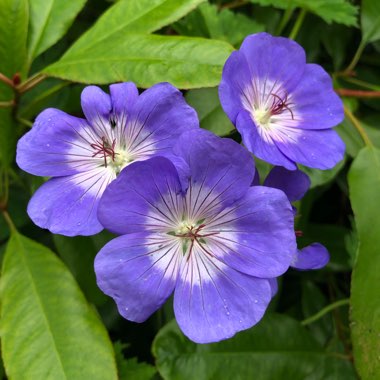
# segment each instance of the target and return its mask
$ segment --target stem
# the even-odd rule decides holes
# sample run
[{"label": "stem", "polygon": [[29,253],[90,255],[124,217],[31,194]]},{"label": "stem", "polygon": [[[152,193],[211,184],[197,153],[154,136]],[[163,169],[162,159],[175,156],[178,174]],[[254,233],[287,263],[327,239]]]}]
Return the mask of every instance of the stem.
[{"label": "stem", "polygon": [[362,80],[351,77],[342,77],[342,79],[349,83],[350,83],[375,91],[380,91],[380,86],[369,83]]},{"label": "stem", "polygon": [[5,209],[8,201],[9,195],[9,178],[7,169],[1,168],[0,171],[0,210]]},{"label": "stem", "polygon": [[348,75],[348,74],[352,72],[359,60],[366,45],[366,43],[362,40],[359,45],[357,50],[352,60],[345,70],[344,69],[344,73]]},{"label": "stem", "polygon": [[14,100],[9,100],[11,101],[0,101],[0,108],[14,107],[13,106],[15,105]]},{"label": "stem", "polygon": [[6,209],[2,210],[3,216],[12,234],[13,233],[18,232],[10,216],[6,210],[4,210]]},{"label": "stem", "polygon": [[13,88],[14,86],[14,85],[13,81],[4,75],[5,74],[0,73],[0,81],[4,82],[4,83]]},{"label": "stem", "polygon": [[379,98],[380,96],[380,91],[373,91],[359,90],[351,89],[339,88],[335,90],[335,91],[342,96],[352,97],[363,98]]},{"label": "stem", "polygon": [[361,125],[359,121],[348,108],[347,106],[344,106],[344,111],[345,115],[349,118],[351,122],[357,130],[364,142],[367,146],[372,147],[373,145],[367,134]]},{"label": "stem", "polygon": [[344,305],[349,305],[350,301],[348,297],[347,299],[342,299],[335,302],[327,306],[312,316],[302,321],[300,325],[305,326],[314,322],[323,317],[324,315],[337,308]]},{"label": "stem", "polygon": [[353,361],[353,357],[352,354],[347,354],[347,355],[335,352],[329,352],[328,354],[333,357],[334,357],[345,360],[352,361]]},{"label": "stem", "polygon": [[48,77],[45,74],[39,73],[29,78],[18,86],[16,88],[19,94],[20,93],[21,94],[29,90],[34,87]]},{"label": "stem", "polygon": [[293,13],[294,9],[295,8],[287,8],[283,14],[281,21],[275,32],[276,35],[281,35],[282,32],[289,21]]},{"label": "stem", "polygon": [[33,122],[30,121],[26,119],[20,117],[16,117],[16,121],[17,121],[21,124],[29,128],[31,128],[33,126]]},{"label": "stem", "polygon": [[291,32],[289,36],[289,38],[295,40],[296,36],[297,36],[299,31],[301,27],[305,17],[307,13],[306,9],[301,9],[300,13],[299,14]]}]

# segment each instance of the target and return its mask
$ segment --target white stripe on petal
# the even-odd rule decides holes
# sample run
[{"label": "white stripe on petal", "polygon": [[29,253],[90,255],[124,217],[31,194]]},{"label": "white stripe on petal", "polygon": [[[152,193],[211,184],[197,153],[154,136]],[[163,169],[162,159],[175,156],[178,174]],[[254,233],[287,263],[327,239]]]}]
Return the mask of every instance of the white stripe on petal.
[{"label": "white stripe on petal", "polygon": [[[169,279],[176,278],[182,258],[183,258],[180,241],[171,236],[157,233],[158,234],[153,233],[146,237],[142,243],[130,247],[147,247],[147,251],[140,255],[142,257],[148,257],[151,263],[150,267],[146,269],[146,272],[153,268],[157,268],[158,271],[163,274],[162,278]],[[123,261],[124,262],[134,259],[140,256],[135,256],[131,259]]]},{"label": "white stripe on petal", "polygon": [[67,160],[74,168],[81,164],[82,171],[86,170],[90,170],[104,164],[104,158],[100,155],[95,156],[96,150],[90,145],[95,144],[99,144],[102,140],[91,127],[87,125],[83,125],[80,129],[78,129],[72,126],[75,131],[78,138],[74,141],[70,143],[71,146],[69,151],[65,155],[67,158]]},{"label": "white stripe on petal", "polygon": [[225,271],[229,267],[221,261],[213,254],[212,247],[206,243],[195,242],[190,251],[188,251],[183,260],[181,267],[180,277],[184,281],[189,283],[193,286],[202,286],[203,283],[212,282],[218,277],[225,276]]},{"label": "white stripe on petal", "polygon": [[301,116],[297,109],[296,105],[292,101],[292,95],[287,93],[281,83],[265,78],[266,79],[255,78],[251,85],[242,90],[242,95],[241,100],[244,107],[250,114],[252,119],[257,126],[258,132],[263,140],[270,144],[275,144],[275,141],[282,141],[295,140],[295,136],[290,133],[290,130],[295,130],[302,121]]},{"label": "white stripe on petal", "polygon": [[116,178],[115,174],[112,170],[108,170],[103,167],[96,167],[90,170],[68,177],[67,181],[74,182],[78,186],[85,190],[84,195],[88,192],[98,198],[102,195],[105,189],[112,180]]}]

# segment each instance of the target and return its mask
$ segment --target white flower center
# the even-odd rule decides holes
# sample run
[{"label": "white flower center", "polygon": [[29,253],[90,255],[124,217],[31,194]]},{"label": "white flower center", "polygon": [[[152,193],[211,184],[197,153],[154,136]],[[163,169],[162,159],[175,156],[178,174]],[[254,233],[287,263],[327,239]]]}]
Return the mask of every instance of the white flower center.
[{"label": "white flower center", "polygon": [[187,233],[191,230],[192,226],[192,223],[188,221],[182,221],[178,226],[178,227],[175,232],[177,236],[178,235],[182,235]]},{"label": "white flower center", "polygon": [[116,174],[119,174],[121,170],[134,160],[132,155],[127,151],[122,149],[117,151],[116,151],[113,158],[110,155],[107,159],[107,165],[108,165],[114,170]]},{"label": "white flower center", "polygon": [[258,108],[253,110],[253,117],[256,122],[261,126],[267,129],[270,129],[271,111],[264,108]]},{"label": "white flower center", "polygon": [[292,97],[286,91],[281,84],[267,79],[265,80],[258,80],[253,82],[252,85],[246,87],[241,99],[244,107],[250,114],[252,119],[256,125],[262,128],[264,132],[268,132],[285,125],[294,125],[296,116],[295,105],[292,101]]}]

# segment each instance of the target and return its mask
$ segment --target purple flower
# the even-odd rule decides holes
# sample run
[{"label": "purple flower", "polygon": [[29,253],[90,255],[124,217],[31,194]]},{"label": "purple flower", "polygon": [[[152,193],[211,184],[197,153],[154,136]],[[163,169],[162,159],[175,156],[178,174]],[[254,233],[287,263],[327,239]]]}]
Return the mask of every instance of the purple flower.
[{"label": "purple flower", "polygon": [[98,216],[103,225],[112,232],[123,235],[109,242],[98,254],[95,260],[95,270],[99,287],[116,301],[120,314],[128,320],[142,322],[160,307],[174,291],[174,309],[177,322],[184,333],[192,340],[199,343],[214,342],[231,337],[237,332],[250,327],[261,319],[276,289],[275,278],[287,270],[296,250],[292,211],[290,203],[282,191],[261,186],[250,187],[254,173],[254,164],[249,152],[232,140],[219,138],[201,129],[183,133],[175,148],[177,169],[169,159],[158,157],[130,164],[106,190],[100,202]]},{"label": "purple flower", "polygon": [[[266,178],[263,184],[265,186],[282,190],[291,202],[296,201],[301,199],[310,187],[310,180],[308,176],[300,170],[290,171],[282,167],[274,167]],[[329,261],[329,254],[327,249],[320,243],[313,243],[308,246],[296,251],[291,263],[291,267],[300,270],[311,270],[323,268]],[[294,209],[296,214],[296,209]]]},{"label": "purple flower", "polygon": [[97,210],[99,199],[110,182],[114,180],[121,170],[132,162],[146,159],[156,155],[170,155],[174,143],[182,132],[199,126],[195,111],[185,103],[181,93],[168,83],[157,84],[139,95],[136,86],[131,82],[110,85],[110,96],[94,85],[84,88],[81,97],[81,104],[86,119],[78,118],[67,114],[57,109],[47,109],[38,116],[32,129],[20,139],[17,149],[17,163],[24,170],[35,175],[54,177],[38,189],[28,205],[28,213],[35,224],[52,232],[70,236],[95,234],[103,229],[97,218]]},{"label": "purple flower", "polygon": [[265,32],[246,37],[239,51],[232,52],[225,65],[219,90],[220,100],[223,108],[242,136],[243,142],[248,149],[259,158],[275,165],[279,165],[291,170],[296,169],[296,162],[314,168],[327,169],[332,167],[343,158],[345,147],[339,136],[331,128],[341,122],[344,116],[342,102],[333,90],[331,79],[321,66],[314,64],[306,64],[305,53],[302,47],[292,40],[281,37],[273,37]]}]

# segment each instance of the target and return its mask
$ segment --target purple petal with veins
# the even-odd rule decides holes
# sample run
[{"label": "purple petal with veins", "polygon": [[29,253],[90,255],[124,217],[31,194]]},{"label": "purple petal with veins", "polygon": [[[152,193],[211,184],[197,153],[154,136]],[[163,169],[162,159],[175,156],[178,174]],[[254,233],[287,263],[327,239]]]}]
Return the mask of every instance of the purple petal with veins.
[{"label": "purple petal with veins", "polygon": [[247,36],[239,50],[232,53],[225,64],[219,89],[220,100],[223,108],[242,136],[243,143],[255,156],[272,164],[282,166],[290,170],[296,170],[296,163],[319,169],[328,169],[334,166],[343,158],[345,147],[343,141],[331,128],[340,123],[344,117],[342,100],[334,92],[331,79],[320,65],[306,63],[304,49],[294,41],[283,37],[274,37],[264,32]]},{"label": "purple petal with veins", "polygon": [[[178,170],[167,158],[157,157],[131,164],[107,187],[100,202],[98,214],[100,222],[111,231],[125,235],[110,242],[99,253],[95,261],[95,270],[99,287],[115,300],[121,314],[129,320],[142,321],[160,307],[174,288],[174,308],[176,318],[181,329],[190,339],[200,343],[214,342],[231,337],[237,332],[251,327],[261,319],[276,289],[275,278],[287,270],[296,252],[292,208],[284,193],[278,190],[260,186],[250,187],[254,173],[253,160],[243,147],[233,141],[219,138],[206,131],[194,130],[183,134],[178,141],[175,151],[181,160]],[[183,161],[186,165],[187,183],[183,180]]]},{"label": "purple petal with veins", "polygon": [[35,175],[57,177],[41,187],[32,199],[28,208],[29,215],[36,224],[55,233],[67,235],[91,235],[100,231],[102,227],[97,219],[97,211],[99,200],[108,184],[112,182],[123,169],[133,162],[144,160],[154,156],[173,156],[172,148],[181,133],[199,127],[196,112],[185,102],[181,92],[168,83],[157,84],[139,95],[136,86],[132,83],[111,84],[109,95],[96,86],[88,86],[82,91],[81,102],[86,119],[76,118],[56,109],[47,109],[38,116],[32,130],[25,134],[18,143],[16,160],[19,166],[26,171]]}]

